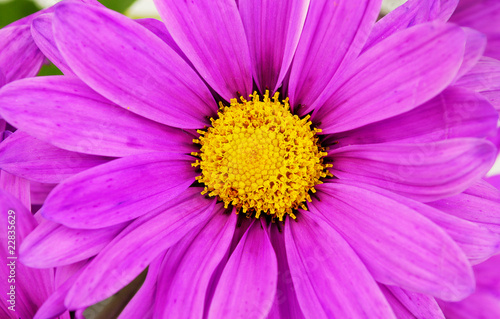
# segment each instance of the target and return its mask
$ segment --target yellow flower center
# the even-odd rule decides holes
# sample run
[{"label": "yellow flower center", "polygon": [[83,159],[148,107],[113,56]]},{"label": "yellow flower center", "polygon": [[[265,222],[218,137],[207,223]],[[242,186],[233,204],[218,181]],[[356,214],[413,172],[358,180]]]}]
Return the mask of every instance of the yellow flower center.
[{"label": "yellow flower center", "polygon": [[314,186],[322,183],[320,179],[331,174],[326,169],[332,165],[323,164],[323,157],[328,154],[321,148],[316,133],[321,131],[312,127],[308,116],[302,119],[296,115],[292,115],[289,109],[288,98],[280,103],[277,92],[271,100],[267,91],[261,102],[256,92],[251,97],[251,101],[232,99],[230,106],[219,105],[218,119],[211,119],[212,126],[205,130],[199,130],[200,138],[193,141],[201,145],[200,152],[192,154],[201,158],[192,165],[201,168],[201,175],[196,179],[205,185],[202,195],[207,193],[211,196],[217,196],[227,206],[232,205],[249,216],[255,214],[256,219],[263,213],[282,219],[286,213],[295,218],[293,210],[300,207],[306,210],[305,201],[311,201],[309,192],[315,193]]}]

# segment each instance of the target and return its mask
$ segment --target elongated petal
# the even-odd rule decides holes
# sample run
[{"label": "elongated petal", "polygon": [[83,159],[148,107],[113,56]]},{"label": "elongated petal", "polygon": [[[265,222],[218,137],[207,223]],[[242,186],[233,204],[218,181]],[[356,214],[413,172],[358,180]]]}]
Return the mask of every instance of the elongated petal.
[{"label": "elongated petal", "polygon": [[200,74],[210,86],[226,100],[237,98],[240,94],[245,98],[252,93],[252,78],[250,56],[242,21],[234,0],[220,0],[215,2],[207,0],[195,1],[155,0],[155,4],[168,30],[177,44],[193,64]]},{"label": "elongated petal", "polygon": [[299,222],[292,221],[285,226],[285,244],[289,267],[299,303],[306,318],[395,318],[390,308],[370,273],[352,249],[339,234],[333,229],[317,214],[301,211]]},{"label": "elongated petal", "polygon": [[93,260],[73,285],[66,298],[65,303],[68,308],[80,308],[93,304],[110,296],[122,288],[142,272],[157,256],[176,243],[194,228],[203,223],[212,216],[215,203],[215,199],[209,200],[200,195],[201,188],[190,188],[167,205],[136,220],[123,231]]},{"label": "elongated petal", "polygon": [[355,186],[369,190],[373,192],[389,198],[407,206],[429,219],[448,233],[463,251],[469,260],[474,264],[486,260],[500,251],[500,235],[493,232],[482,225],[455,216],[436,209],[431,206],[421,203],[399,195],[390,191],[361,183],[356,182],[340,181],[343,184]]},{"label": "elongated petal", "polygon": [[65,76],[55,76],[51,77],[40,77],[18,81],[3,88],[0,94],[0,114],[15,126],[40,139],[67,150],[106,156],[124,156],[157,151],[190,152],[196,150],[192,145],[192,137],[178,129],[172,128],[147,119],[119,107],[98,94],[78,79]]},{"label": "elongated petal", "polygon": [[500,191],[485,181],[481,180],[476,183],[460,194],[437,201],[428,203],[430,205],[452,215],[481,224],[498,233],[500,233]]},{"label": "elongated petal", "polygon": [[499,115],[486,99],[480,95],[469,90],[457,87],[450,87],[433,99],[410,111],[389,119],[370,124],[357,129],[336,134],[328,138],[333,142],[338,142],[338,147],[354,144],[369,144],[389,142],[407,143],[426,143],[461,137],[471,137],[484,138],[494,134]]},{"label": "elongated petal", "polygon": [[291,68],[288,89],[291,105],[296,106],[300,104],[303,108],[300,112],[307,113],[316,106],[317,100],[342,65],[349,65],[359,53],[365,42],[370,30],[378,15],[381,1],[340,1],[319,0],[311,2],[301,38],[299,42],[293,64]]},{"label": "elongated petal", "polygon": [[254,79],[261,92],[265,92],[266,89],[272,93],[277,90],[283,80],[290,65],[298,44],[309,6],[309,0],[282,0],[278,1],[256,0],[243,0],[239,2],[239,10],[248,40],[248,44],[250,49]]},{"label": "elongated petal", "polygon": [[31,205],[42,205],[50,192],[57,185],[55,184],[51,184],[41,183],[30,181]]},{"label": "elongated petal", "polygon": [[487,43],[487,39],[485,35],[481,33],[476,30],[469,28],[462,28],[466,36],[466,44],[464,54],[464,58],[461,66],[456,76],[457,80],[458,79],[471,70],[477,63],[483,55]]},{"label": "elongated petal", "polygon": [[465,44],[465,34],[458,26],[434,23],[426,23],[397,33],[381,42],[366,52],[352,64],[343,76],[343,80],[333,84],[336,88],[332,89],[333,93],[323,104],[317,113],[313,115],[313,120],[321,121],[320,127],[324,133],[335,133],[355,128],[400,114],[410,110],[433,98],[447,87],[455,77],[462,62]]},{"label": "elongated petal", "polygon": [[54,23],[54,37],[62,55],[72,70],[89,86],[110,100],[133,112],[159,122],[176,127],[187,128],[200,128],[209,123],[205,117],[214,115],[217,107],[208,89],[197,75],[176,52],[150,31],[124,16],[110,10],[71,3],[61,3],[56,7]]},{"label": "elongated petal", "polygon": [[439,227],[409,207],[389,198],[358,187],[340,183],[327,183],[317,186],[319,199],[309,205],[312,213],[322,215],[346,240],[361,258],[377,281],[448,300],[460,300],[474,291],[474,278],[471,267],[464,254],[454,241]]},{"label": "elongated petal", "polygon": [[30,191],[30,182],[23,178],[15,175],[3,170],[0,170],[0,189],[8,193],[16,198],[25,207],[29,209],[31,208]]},{"label": "elongated petal", "polygon": [[0,144],[0,167],[6,171],[29,180],[44,183],[58,183],[69,177],[92,167],[109,162],[113,158],[85,154],[63,150],[47,143],[41,141],[21,131],[17,131]]},{"label": "elongated petal", "polygon": [[447,302],[439,301],[440,306],[447,318],[467,319],[486,318],[496,318],[500,317],[500,305],[498,302],[498,296],[492,293],[485,291],[478,291],[467,298],[459,302]]},{"label": "elongated petal", "polygon": [[290,318],[291,319],[301,319],[305,318],[300,307],[293,281],[286,253],[285,236],[284,232],[280,231],[275,225],[271,225],[270,230],[270,234],[271,242],[276,253],[278,264],[278,279],[277,290],[273,305],[269,314],[268,319]]},{"label": "elongated petal", "polygon": [[496,47],[492,46],[493,43],[498,44],[500,32],[500,25],[498,22],[500,19],[500,2],[493,0],[488,0],[466,1],[462,0],[450,20],[451,21],[460,25],[472,28],[486,34],[488,38],[488,47],[484,55],[499,59],[500,59],[500,50]]},{"label": "elongated petal", "polygon": [[[271,308],[276,291],[277,277],[277,263],[275,254],[266,230],[261,229],[261,224],[257,221],[249,228],[238,244],[225,266],[215,291],[208,314],[208,318],[239,318],[243,317],[260,318],[265,318]],[[241,296],[245,296],[244,302],[241,301]],[[261,267],[265,264],[265,272]]]},{"label": "elongated petal", "polygon": [[396,318],[403,319],[415,319],[415,317],[391,292],[387,289],[385,285],[379,284],[379,287],[383,294],[384,294],[385,298],[391,307],[396,317]]},{"label": "elongated petal", "polygon": [[165,24],[161,21],[151,18],[143,18],[145,19],[140,19],[134,20],[138,23],[146,28],[152,32],[161,39],[168,45],[194,69],[191,63],[184,53],[179,47],[170,34],[166,28]]},{"label": "elongated petal", "polygon": [[447,21],[459,1],[455,0],[409,0],[385,16],[374,25],[363,51],[365,51],[382,40],[390,36],[395,33],[416,25],[432,21],[437,19],[444,22]]},{"label": "elongated petal", "polygon": [[[49,296],[37,311],[33,319],[55,318],[65,312],[67,309],[64,304],[64,299],[67,293],[75,281],[78,277],[83,271],[84,267],[87,263],[86,261],[81,261],[83,262],[78,263],[73,266],[74,270],[73,274],[56,287],[55,291]],[[56,270],[59,271],[60,267]],[[62,319],[62,317],[57,317]]]},{"label": "elongated petal", "polygon": [[121,319],[134,319],[139,316],[144,319],[148,319],[153,317],[155,303],[156,301],[156,295],[158,275],[165,257],[165,254],[160,254],[149,266],[146,278],[144,282],[133,298],[129,301],[124,309],[120,314],[118,318]]},{"label": "elongated petal", "polygon": [[489,142],[478,139],[469,139],[461,138],[425,144],[402,144],[390,143],[366,145],[355,145],[343,147],[329,152],[333,162],[332,172],[337,178],[355,180],[387,189],[408,197],[421,201],[433,201],[458,194],[479,180],[491,167],[496,156],[496,148]]},{"label": "elongated petal", "polygon": [[498,110],[500,110],[500,61],[491,58],[483,57],[470,71],[459,79],[455,85],[467,88],[480,93],[487,98],[492,105]]},{"label": "elongated petal", "polygon": [[72,75],[74,74],[62,56],[57,46],[53,35],[53,31],[52,24],[54,17],[54,13],[53,12],[40,15],[32,21],[31,28],[31,33],[34,41],[38,47],[48,59],[62,71],[66,75]]},{"label": "elongated petal", "polygon": [[208,287],[213,274],[229,248],[236,224],[236,214],[223,215],[224,208],[221,204],[214,212],[212,219],[198,231],[194,231],[169,250],[165,257],[168,261],[164,265],[159,276],[155,314],[162,317],[182,318],[184,313],[189,313],[190,318],[203,318],[205,301]]},{"label": "elongated petal", "polygon": [[[31,231],[36,227],[37,223],[30,211],[20,202],[15,197],[0,189],[0,226],[3,228],[0,232],[0,239],[3,243],[0,248],[0,258],[5,262],[0,269],[0,275],[3,280],[0,283],[0,290],[3,296],[0,308],[6,309],[14,304],[15,314],[11,311],[7,310],[9,314],[8,318],[32,318],[37,309],[50,294],[54,287],[54,274],[52,269],[32,269],[22,264],[19,259],[19,247]],[[6,300],[13,300],[13,303]]]},{"label": "elongated petal", "polygon": [[0,69],[3,71],[6,83],[23,78],[35,76],[38,72],[45,58],[36,45],[31,36],[30,27],[27,25],[22,25],[20,26],[13,26],[0,29]]},{"label": "elongated petal", "polygon": [[96,229],[77,229],[69,228],[63,225],[46,220],[44,220],[26,239],[21,247],[20,253],[23,264],[35,268],[45,268],[62,266],[71,264],[94,256],[98,253],[123,229],[127,226],[127,223]]},{"label": "elongated petal", "polygon": [[409,313],[411,318],[413,316],[416,318],[442,319],[446,319],[445,318],[439,306],[436,301],[433,297],[405,290],[395,286],[385,286],[387,292],[393,296]]},{"label": "elongated petal", "polygon": [[193,183],[196,175],[190,164],[191,160],[189,156],[166,153],[151,153],[127,157],[93,168],[69,178],[55,188],[46,201],[42,215],[46,218],[73,228],[101,228],[121,223],[133,219],[159,207],[180,194]]}]

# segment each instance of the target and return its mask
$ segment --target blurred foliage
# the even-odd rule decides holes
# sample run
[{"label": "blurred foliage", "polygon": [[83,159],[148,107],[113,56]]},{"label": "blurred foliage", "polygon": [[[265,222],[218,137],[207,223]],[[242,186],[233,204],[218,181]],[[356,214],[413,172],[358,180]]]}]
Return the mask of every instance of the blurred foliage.
[{"label": "blurred foliage", "polygon": [[97,0],[107,7],[113,10],[123,13],[136,1],[134,0]]},{"label": "blurred foliage", "polygon": [[51,63],[49,64],[44,64],[41,69],[38,75],[41,76],[56,75],[60,75],[64,74],[53,64]]},{"label": "blurred foliage", "polygon": [[13,0],[6,2],[0,2],[0,29],[7,25],[13,22],[31,14],[39,10],[40,9],[37,4],[30,0]]}]

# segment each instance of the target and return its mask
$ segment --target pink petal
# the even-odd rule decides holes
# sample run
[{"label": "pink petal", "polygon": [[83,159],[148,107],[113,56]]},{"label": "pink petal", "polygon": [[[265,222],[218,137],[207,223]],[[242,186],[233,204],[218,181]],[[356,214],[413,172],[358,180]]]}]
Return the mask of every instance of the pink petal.
[{"label": "pink petal", "polygon": [[52,145],[41,141],[21,131],[17,131],[0,144],[0,165],[2,169],[25,179],[42,183],[59,183],[65,179],[92,167],[109,162],[112,158],[107,157],[90,155],[63,150]]},{"label": "pink petal", "polygon": [[56,7],[54,23],[54,37],[63,57],[71,68],[85,83],[108,99],[133,112],[164,124],[184,128],[201,128],[209,123],[206,116],[214,116],[217,109],[215,102],[207,87],[183,59],[171,48],[150,31],[128,18],[110,10],[87,6],[74,3],[61,3]]},{"label": "pink petal", "polygon": [[355,128],[394,116],[410,110],[430,100],[446,88],[455,77],[462,62],[465,44],[465,34],[458,26],[434,23],[425,23],[397,33],[381,42],[367,51],[357,59],[334,85],[333,94],[324,102],[322,107],[313,116],[313,121],[321,121],[320,127],[324,134],[340,132]]},{"label": "pink petal", "polygon": [[241,95],[246,98],[252,91],[252,79],[250,57],[248,46],[242,22],[236,4],[233,0],[220,0],[215,2],[205,0],[195,1],[155,0],[155,4],[173,39],[193,64],[205,81],[219,94],[228,101]]},{"label": "pink petal", "polygon": [[[277,265],[276,256],[268,236],[267,231],[261,228],[261,224],[257,221],[249,228],[230,257],[223,271],[216,288],[208,313],[208,319],[219,318],[239,318],[243,317],[256,318],[265,318],[271,308],[276,291],[277,279]],[[265,271],[261,268],[265,265]]]},{"label": "pink petal", "polygon": [[384,188],[416,200],[428,202],[455,195],[463,191],[482,178],[491,167],[496,156],[496,149],[490,142],[479,139],[465,138],[447,140],[425,144],[404,144],[390,143],[347,146],[330,151],[330,156],[333,160],[331,171],[337,178],[354,180]]},{"label": "pink petal", "polygon": [[173,201],[159,209],[143,216],[132,223],[123,231],[95,257],[77,280],[70,290],[66,298],[65,303],[68,308],[79,308],[91,305],[112,295],[128,284],[137,276],[158,256],[176,243],[183,237],[199,225],[204,223],[212,216],[216,201],[206,199],[200,194],[201,188],[190,188],[180,195]]},{"label": "pink petal", "polygon": [[381,283],[398,286],[402,288],[448,300],[461,300],[474,291],[474,278],[471,267],[465,255],[453,240],[439,227],[409,207],[392,199],[361,188],[339,182],[335,183],[327,183],[317,186],[319,200],[309,204],[310,212],[325,218],[346,240],[361,258],[376,280]]},{"label": "pink petal", "polygon": [[46,200],[42,214],[46,218],[72,228],[83,228],[90,229],[101,228],[118,224],[135,218],[160,207],[180,194],[194,182],[196,174],[191,166],[191,157],[184,155],[178,155],[171,153],[151,153],[125,157],[85,171],[66,180],[55,188]]},{"label": "pink petal", "polygon": [[329,82],[338,79],[336,75],[356,58],[364,44],[380,10],[380,1],[342,1],[316,0],[311,2],[304,27],[290,71],[290,81],[288,85],[288,93],[291,103],[294,107],[302,105],[301,113],[308,113],[318,105],[318,98],[326,91],[331,94]]},{"label": "pink petal", "polygon": [[188,312],[191,318],[203,318],[207,290],[213,274],[220,262],[227,254],[236,225],[237,214],[223,215],[224,209],[220,204],[214,212],[212,219],[198,229],[194,230],[168,251],[165,257],[167,261],[161,269],[158,281],[157,296],[155,314],[161,317],[181,317]]},{"label": "pink petal", "polygon": [[150,120],[117,106],[91,89],[79,79],[65,76],[52,76],[50,77],[40,77],[18,81],[3,88],[0,98],[2,116],[15,126],[40,139],[67,150],[96,155],[111,156],[123,156],[158,151],[168,151],[188,153],[196,150],[192,143],[192,137],[181,130],[163,125]]},{"label": "pink petal", "polygon": [[266,89],[275,92],[281,84],[292,61],[295,51],[297,47],[308,10],[310,0],[283,0],[277,1],[255,0],[243,0],[239,2],[239,10],[243,23],[247,37],[253,69],[254,79],[261,92],[265,92]]},{"label": "pink petal", "polygon": [[312,212],[301,211],[297,221],[291,221],[285,227],[285,246],[292,279],[300,306],[306,318],[395,318],[390,308],[374,280],[372,276],[356,254],[343,238],[320,217],[322,215]]}]

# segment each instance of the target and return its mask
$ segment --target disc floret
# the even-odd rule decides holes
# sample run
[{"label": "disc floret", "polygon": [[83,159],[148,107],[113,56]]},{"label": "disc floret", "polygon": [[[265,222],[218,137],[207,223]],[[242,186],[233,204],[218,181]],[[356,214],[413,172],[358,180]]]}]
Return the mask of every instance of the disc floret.
[{"label": "disc floret", "polygon": [[256,219],[263,213],[282,220],[285,213],[295,218],[293,211],[300,207],[306,210],[305,201],[311,201],[310,192],[315,193],[314,186],[322,183],[321,179],[329,175],[327,168],[331,166],[323,163],[323,157],[328,154],[321,148],[317,134],[321,129],[311,128],[310,116],[301,117],[291,114],[288,99],[280,101],[278,92],[271,99],[267,91],[262,100],[256,93],[250,95],[250,102],[243,98],[231,100],[230,106],[220,105],[217,119],[211,119],[212,126],[205,130],[199,130],[200,138],[193,141],[201,145],[200,152],[192,154],[201,158],[192,165],[201,168],[201,175],[197,177],[198,182],[203,183],[205,187],[202,193],[218,197],[224,204],[226,208],[231,205],[249,215],[255,214]]}]

